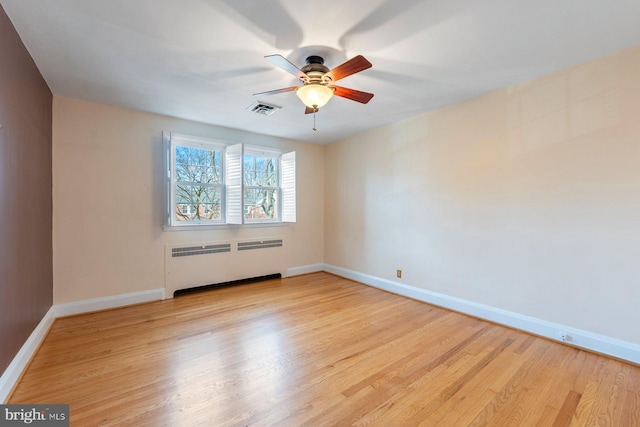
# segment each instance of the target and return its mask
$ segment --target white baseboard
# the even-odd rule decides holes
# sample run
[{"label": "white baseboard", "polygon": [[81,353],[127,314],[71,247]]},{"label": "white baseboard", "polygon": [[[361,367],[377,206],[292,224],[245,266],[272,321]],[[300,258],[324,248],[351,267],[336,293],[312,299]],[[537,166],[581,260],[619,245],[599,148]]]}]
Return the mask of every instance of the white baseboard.
[{"label": "white baseboard", "polygon": [[[577,347],[629,361],[636,364],[640,364],[640,345],[633,343],[547,321],[470,301],[410,286],[336,266],[325,264],[324,271],[400,295],[449,309],[500,324]],[[565,342],[559,340],[561,332],[567,334],[568,338]]]},{"label": "white baseboard", "polygon": [[55,308],[51,307],[30,335],[4,372],[0,378],[0,402],[5,403],[6,400],[33,356],[46,336],[55,319]]},{"label": "white baseboard", "polygon": [[299,275],[306,274],[323,271],[325,265],[319,262],[318,264],[314,264],[296,267],[288,268],[287,270],[286,277],[290,277]]},{"label": "white baseboard", "polygon": [[97,298],[55,305],[55,313],[56,317],[61,317],[120,307],[141,303],[161,300],[165,299],[165,288],[159,288],[151,290]]}]

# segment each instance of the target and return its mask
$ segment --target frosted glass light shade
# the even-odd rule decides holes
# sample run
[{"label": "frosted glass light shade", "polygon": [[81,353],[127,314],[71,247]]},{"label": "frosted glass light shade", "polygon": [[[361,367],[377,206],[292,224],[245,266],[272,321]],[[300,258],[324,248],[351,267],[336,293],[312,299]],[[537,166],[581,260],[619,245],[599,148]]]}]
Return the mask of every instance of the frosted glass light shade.
[{"label": "frosted glass light shade", "polygon": [[321,108],[330,100],[334,93],[333,89],[320,84],[308,84],[297,89],[296,93],[297,95],[307,107],[314,108]]}]

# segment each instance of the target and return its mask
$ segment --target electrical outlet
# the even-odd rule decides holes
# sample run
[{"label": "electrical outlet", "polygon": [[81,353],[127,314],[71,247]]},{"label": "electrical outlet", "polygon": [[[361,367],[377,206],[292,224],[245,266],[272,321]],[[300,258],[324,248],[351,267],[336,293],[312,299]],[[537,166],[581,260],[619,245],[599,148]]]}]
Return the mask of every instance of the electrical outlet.
[{"label": "electrical outlet", "polygon": [[402,270],[398,269],[396,273],[397,278],[402,278]]},{"label": "electrical outlet", "polygon": [[564,342],[568,342],[571,341],[571,338],[567,332],[561,331],[559,334],[559,339]]}]

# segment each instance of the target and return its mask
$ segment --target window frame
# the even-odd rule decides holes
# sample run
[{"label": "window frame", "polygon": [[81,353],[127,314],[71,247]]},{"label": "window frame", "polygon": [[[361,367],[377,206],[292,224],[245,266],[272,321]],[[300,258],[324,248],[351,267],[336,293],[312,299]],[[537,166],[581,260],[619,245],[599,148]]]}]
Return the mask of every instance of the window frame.
[{"label": "window frame", "polygon": [[[166,145],[166,154],[168,158],[166,183],[168,200],[165,218],[165,226],[182,228],[187,227],[198,227],[225,224],[225,165],[224,158],[226,145],[219,141],[174,133],[170,133],[166,138],[163,134]],[[176,165],[177,151],[176,147],[188,147],[220,152],[221,159],[220,182],[216,184],[181,181],[177,181],[176,170]],[[189,185],[197,185],[219,189],[220,197],[220,219],[204,219],[184,221],[178,220],[176,211],[177,209],[177,184],[182,183]],[[194,207],[190,205],[188,210],[190,215],[194,211]]]},{"label": "window frame", "polygon": [[[242,201],[243,215],[243,220],[245,224],[267,223],[278,223],[282,222],[282,183],[281,179],[282,159],[282,151],[261,147],[246,145],[243,152],[242,159],[242,176],[243,180],[242,187],[243,203]],[[276,171],[276,186],[263,186],[249,185],[245,184],[244,156],[248,155],[257,156],[275,159]],[[277,199],[276,210],[277,216],[274,218],[246,218],[246,206],[244,200],[244,191],[247,189],[266,189],[276,191],[276,201]]]},{"label": "window frame", "polygon": [[[171,132],[163,132],[165,174],[165,215],[163,229],[167,231],[213,229],[236,227],[280,226],[296,222],[296,152],[261,146],[227,142],[215,139],[198,137]],[[221,151],[221,184],[205,184],[209,186],[221,186],[220,198],[221,210],[219,220],[204,219],[193,221],[178,221],[176,214],[176,182],[172,177],[176,168],[176,146],[187,146]],[[245,218],[244,192],[245,188],[244,171],[244,154],[262,155],[277,158],[277,187],[267,187],[277,189],[277,218],[249,219]]]}]

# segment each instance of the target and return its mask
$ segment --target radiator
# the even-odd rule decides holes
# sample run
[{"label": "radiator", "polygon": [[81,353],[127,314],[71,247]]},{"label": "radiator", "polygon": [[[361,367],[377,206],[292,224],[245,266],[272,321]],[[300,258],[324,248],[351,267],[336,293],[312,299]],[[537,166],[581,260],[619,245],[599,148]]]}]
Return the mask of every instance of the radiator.
[{"label": "radiator", "polygon": [[284,278],[286,273],[284,244],[285,240],[281,237],[240,240],[216,242],[200,242],[181,245],[165,245],[165,289],[167,297],[173,297],[175,291],[190,288],[275,274],[281,274]]}]

